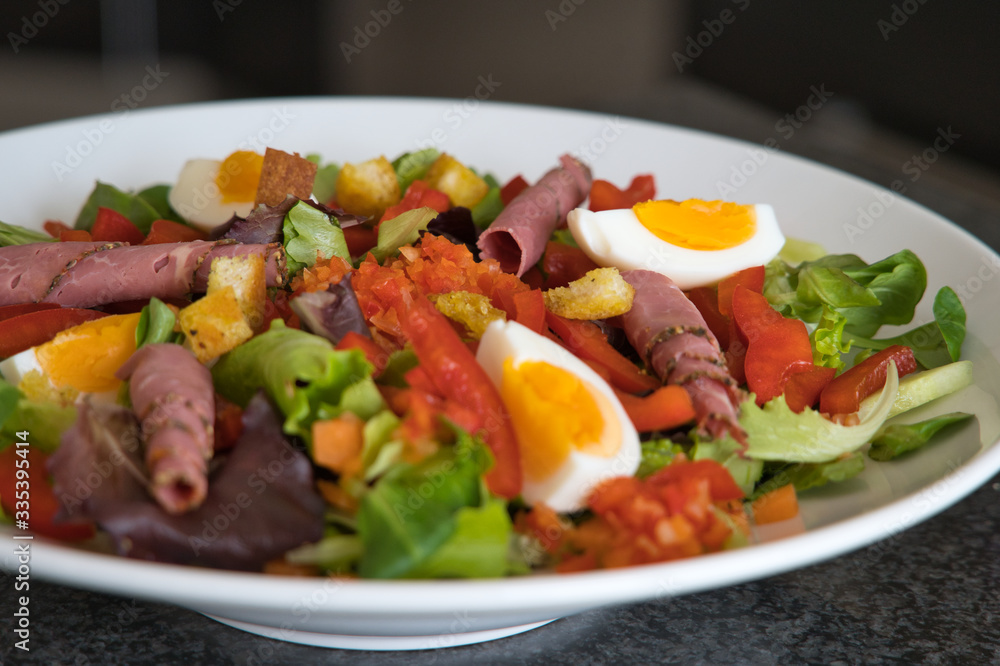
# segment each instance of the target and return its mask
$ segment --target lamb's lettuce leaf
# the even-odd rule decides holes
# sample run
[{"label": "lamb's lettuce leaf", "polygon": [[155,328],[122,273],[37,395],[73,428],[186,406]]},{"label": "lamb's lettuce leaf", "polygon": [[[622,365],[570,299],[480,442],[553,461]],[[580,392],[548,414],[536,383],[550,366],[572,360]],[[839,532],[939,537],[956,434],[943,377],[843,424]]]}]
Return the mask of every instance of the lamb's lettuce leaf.
[{"label": "lamb's lettuce leaf", "polygon": [[[144,234],[148,234],[153,222],[157,219],[170,216],[169,204],[165,204],[165,195],[161,190],[150,188],[144,191],[153,201],[147,200],[142,193],[132,193],[123,191],[112,185],[98,181],[79,213],[74,225],[75,229],[90,230],[95,222],[99,207],[109,208],[122,214]],[[156,207],[166,205],[166,210],[161,210]]]}]

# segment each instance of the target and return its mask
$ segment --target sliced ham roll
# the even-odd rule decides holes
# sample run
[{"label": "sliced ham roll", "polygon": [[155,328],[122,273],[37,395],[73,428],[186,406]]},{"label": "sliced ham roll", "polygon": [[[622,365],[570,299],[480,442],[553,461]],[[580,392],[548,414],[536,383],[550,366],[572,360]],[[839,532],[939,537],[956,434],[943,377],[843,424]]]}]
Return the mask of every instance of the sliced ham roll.
[{"label": "sliced ham roll", "polygon": [[287,276],[284,252],[280,244],[241,244],[229,242],[193,241],[189,242],[131,246],[119,243],[69,242],[38,243],[0,248],[0,306],[36,302],[54,303],[67,307],[93,307],[109,303],[150,298],[180,298],[191,292],[202,292],[206,289],[209,270],[214,258],[258,254],[265,258],[268,286],[282,286]]},{"label": "sliced ham roll", "polygon": [[634,348],[663,383],[682,385],[692,399],[700,432],[716,438],[729,434],[738,442],[745,444],[745,433],[738,423],[738,408],[745,396],[728,372],[723,354],[717,341],[698,310],[670,278],[655,272],[644,270],[631,270],[621,274],[636,290],[631,310],[622,319],[627,337]]},{"label": "sliced ham roll", "polygon": [[477,242],[482,257],[499,261],[502,270],[521,276],[542,257],[547,240],[553,232],[566,218],[567,214],[585,200],[589,194],[591,183],[591,174],[588,167],[568,154],[560,157],[561,166],[549,171],[534,185],[525,189],[507,205],[490,227],[481,234]]},{"label": "sliced ham roll", "polygon": [[117,374],[123,380],[130,380],[129,391],[134,410],[140,421],[152,494],[163,509],[172,514],[180,514],[199,507],[208,491],[208,462],[213,452],[215,403],[211,373],[187,349],[175,344],[150,344],[142,347],[122,366]]}]

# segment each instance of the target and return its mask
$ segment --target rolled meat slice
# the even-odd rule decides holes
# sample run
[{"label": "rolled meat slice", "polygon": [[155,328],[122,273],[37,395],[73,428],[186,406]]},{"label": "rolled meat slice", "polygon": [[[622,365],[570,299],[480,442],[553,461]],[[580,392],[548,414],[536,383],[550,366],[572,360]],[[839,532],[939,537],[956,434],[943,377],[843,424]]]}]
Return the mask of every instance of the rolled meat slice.
[{"label": "rolled meat slice", "polygon": [[482,257],[499,261],[502,270],[521,276],[542,257],[547,240],[553,232],[566,218],[567,214],[585,200],[589,194],[591,183],[591,173],[586,165],[567,154],[560,157],[561,166],[548,171],[536,184],[525,189],[507,205],[496,219],[480,236],[477,242]]},{"label": "rolled meat slice", "polygon": [[117,372],[118,378],[130,380],[129,391],[134,410],[140,421],[152,494],[164,510],[172,514],[180,514],[199,507],[208,491],[208,462],[213,454],[215,402],[211,375],[208,369],[196,360],[192,353],[178,344],[145,344]]},{"label": "rolled meat slice", "polygon": [[282,286],[287,276],[284,252],[280,244],[244,244],[222,241],[193,241],[188,242],[130,246],[117,243],[70,242],[38,243],[0,248],[0,306],[36,302],[56,303],[65,307],[93,307],[109,303],[150,298],[180,298],[191,292],[202,292],[206,289],[209,270],[214,258],[256,254],[264,256],[268,286]]},{"label": "rolled meat slice", "polygon": [[746,436],[738,421],[738,409],[745,396],[728,372],[724,357],[717,341],[698,310],[670,278],[652,271],[632,270],[621,274],[636,290],[631,310],[621,318],[630,343],[651,369],[664,383],[682,385],[691,397],[700,431],[715,438],[728,434],[741,444],[746,444]]}]

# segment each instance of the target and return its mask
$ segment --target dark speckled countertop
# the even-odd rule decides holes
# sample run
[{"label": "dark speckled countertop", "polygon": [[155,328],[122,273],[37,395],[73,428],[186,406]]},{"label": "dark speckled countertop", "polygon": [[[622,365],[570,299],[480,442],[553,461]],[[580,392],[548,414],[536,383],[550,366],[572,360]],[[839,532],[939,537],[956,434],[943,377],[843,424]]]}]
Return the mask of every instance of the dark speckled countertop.
[{"label": "dark speckled countertop", "polygon": [[[559,620],[529,632],[483,644],[421,652],[368,652],[332,650],[275,641],[233,629],[187,609],[139,600],[114,597],[31,580],[32,651],[27,654],[12,648],[10,613],[5,611],[0,663],[75,664],[445,664],[738,663],[761,664],[1000,663],[1000,475],[957,504],[887,541],[810,567],[742,585],[681,597],[587,612]],[[887,186],[899,176],[901,164],[920,146],[887,136],[834,107],[782,147]],[[948,157],[908,190],[906,195],[956,222],[995,248],[1000,248],[1000,175]],[[780,115],[710,89],[695,86],[605,109],[688,125],[760,142],[767,139]]]}]

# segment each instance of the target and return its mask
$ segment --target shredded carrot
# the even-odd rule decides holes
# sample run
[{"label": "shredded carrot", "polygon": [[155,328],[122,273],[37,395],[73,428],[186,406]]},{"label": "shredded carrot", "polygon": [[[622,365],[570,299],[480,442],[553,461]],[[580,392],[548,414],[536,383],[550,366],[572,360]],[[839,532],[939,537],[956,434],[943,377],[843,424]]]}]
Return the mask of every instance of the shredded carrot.
[{"label": "shredded carrot", "polygon": [[756,524],[765,524],[782,521],[795,517],[800,512],[794,485],[788,484],[762,495],[752,502],[752,510]]}]

